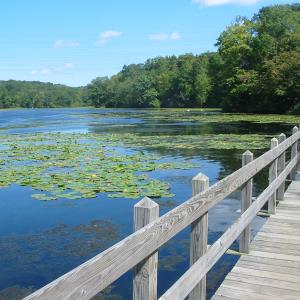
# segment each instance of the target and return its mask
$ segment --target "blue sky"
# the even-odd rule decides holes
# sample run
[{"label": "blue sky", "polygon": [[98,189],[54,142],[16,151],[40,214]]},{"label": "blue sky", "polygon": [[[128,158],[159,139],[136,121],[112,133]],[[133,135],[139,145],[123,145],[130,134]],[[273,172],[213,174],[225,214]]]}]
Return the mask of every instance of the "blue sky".
[{"label": "blue sky", "polygon": [[215,51],[214,45],[218,36],[238,15],[250,17],[262,7],[267,5],[289,3],[289,1],[279,0],[153,0],[52,0],[1,0],[0,21],[0,80],[14,79],[21,80],[35,80],[65,84],[73,86],[85,85],[97,76],[110,76],[121,70],[123,65],[143,62],[148,58],[168,55],[190,53],[198,54],[207,51]]}]

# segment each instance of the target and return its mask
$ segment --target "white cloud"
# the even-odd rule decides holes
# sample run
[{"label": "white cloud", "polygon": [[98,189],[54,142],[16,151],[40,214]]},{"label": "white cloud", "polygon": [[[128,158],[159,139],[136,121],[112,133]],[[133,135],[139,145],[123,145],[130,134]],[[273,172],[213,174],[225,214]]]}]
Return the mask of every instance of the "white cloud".
[{"label": "white cloud", "polygon": [[65,63],[64,67],[67,69],[73,68],[74,66],[74,64],[72,63]]},{"label": "white cloud", "polygon": [[149,39],[152,40],[159,40],[157,41],[163,40],[167,40],[169,39],[169,35],[168,34],[160,33],[158,34],[153,34],[149,36]]},{"label": "white cloud", "polygon": [[177,40],[181,39],[181,37],[180,33],[176,32],[172,32],[169,37],[171,40]]},{"label": "white cloud", "polygon": [[44,68],[46,69],[42,69],[40,72],[40,74],[45,75],[47,75],[51,73],[51,70],[48,68]]},{"label": "white cloud", "polygon": [[158,41],[173,40],[177,40],[181,39],[181,36],[179,32],[178,32],[175,31],[170,34],[163,33],[153,34],[149,36],[149,39],[152,40]]},{"label": "white cloud", "polygon": [[65,70],[74,68],[74,64],[70,62],[66,63],[62,66],[53,68],[51,68],[35,69],[30,72],[31,75],[47,75],[55,73],[60,73],[64,71]]},{"label": "white cloud", "polygon": [[258,3],[258,2],[262,0],[192,0],[193,5],[194,4],[198,4],[202,6],[213,6],[230,4],[245,5],[250,5]]},{"label": "white cloud", "polygon": [[108,41],[114,38],[120,37],[122,34],[123,33],[119,31],[109,30],[107,31],[101,32],[98,41],[95,43],[98,45],[102,45],[106,43]]},{"label": "white cloud", "polygon": [[56,49],[66,48],[70,48],[79,47],[80,43],[77,41],[67,40],[63,40],[62,39],[55,41],[53,48],[54,47]]}]

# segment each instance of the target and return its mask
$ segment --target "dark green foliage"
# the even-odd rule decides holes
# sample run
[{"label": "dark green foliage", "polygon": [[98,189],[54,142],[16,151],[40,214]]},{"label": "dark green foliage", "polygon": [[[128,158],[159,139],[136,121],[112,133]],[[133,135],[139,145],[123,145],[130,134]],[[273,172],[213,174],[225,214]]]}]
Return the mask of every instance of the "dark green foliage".
[{"label": "dark green foliage", "polygon": [[177,107],[203,107],[209,105],[210,96],[213,95],[212,90],[212,80],[208,74],[213,72],[210,68],[210,64],[215,69],[215,65],[220,61],[214,57],[219,55],[215,53],[206,53],[201,55],[196,55],[188,54],[180,56],[160,57],[148,60],[143,64],[124,66],[122,71],[110,78],[98,78],[92,81],[87,87],[88,97],[92,103],[97,107],[105,106],[108,107],[135,107],[142,108]]},{"label": "dark green foliage", "polygon": [[240,18],[232,25],[227,28],[220,36],[218,40],[219,52],[223,61],[224,65],[222,69],[221,84],[225,93],[222,105],[225,111],[241,112],[284,113],[290,111],[299,111],[300,91],[300,4],[294,4],[292,5],[279,5],[262,8],[250,21],[244,18]]},{"label": "dark green foliage", "polygon": [[46,108],[57,107],[67,107],[84,105],[84,88],[74,88],[63,85],[48,83],[10,80],[8,81],[0,81],[0,108],[12,108],[16,107],[35,108],[48,107]]}]

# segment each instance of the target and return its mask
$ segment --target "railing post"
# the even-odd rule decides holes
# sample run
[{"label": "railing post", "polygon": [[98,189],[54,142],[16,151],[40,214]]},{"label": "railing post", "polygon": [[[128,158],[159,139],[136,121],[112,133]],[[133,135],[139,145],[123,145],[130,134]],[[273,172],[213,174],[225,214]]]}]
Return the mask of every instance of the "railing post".
[{"label": "railing post", "polygon": [[[278,159],[275,159],[271,164],[269,168],[269,184],[276,179],[277,175],[277,163]],[[268,213],[271,214],[275,214],[276,210],[276,191],[268,200]],[[272,138],[274,139],[271,139],[271,149],[272,149],[278,146],[278,141],[276,138]]]},{"label": "railing post", "polygon": [[[293,159],[297,154],[298,148],[297,150],[298,146],[298,141],[296,142],[292,145],[291,152],[291,159]],[[290,179],[293,180],[295,179],[296,170],[296,166],[290,174]],[[295,125],[292,130],[292,134],[293,134],[297,133],[298,129],[297,125],[296,127]]]},{"label": "railing post", "polygon": [[[156,252],[135,266],[134,270],[133,289],[133,300],[157,300],[157,266],[158,256]],[[146,225],[150,223],[159,217],[159,205],[146,196],[139,202],[134,206],[134,230],[136,231],[140,229]]]},{"label": "railing post", "polygon": [[[277,166],[278,175],[285,169],[286,157],[286,155],[284,151],[279,157],[278,159]],[[277,200],[281,201],[284,200],[285,184],[285,182],[283,182],[277,191]],[[278,140],[279,144],[285,141],[286,139],[286,135],[283,133],[282,132],[279,136]]]},{"label": "railing post", "polygon": [[[208,213],[206,213],[191,224],[190,243],[190,266],[194,264],[207,250],[208,238]],[[209,188],[209,178],[200,172],[197,176],[193,177],[192,182],[192,192],[194,196],[203,191]],[[206,277],[203,278],[190,294],[189,296],[189,300],[202,300],[206,299]]]},{"label": "railing post", "polygon": [[[241,193],[241,214],[242,214],[251,206],[252,202],[253,179],[251,179],[245,183],[242,188]],[[240,236],[240,240],[239,251],[243,253],[249,253],[251,229],[250,225],[248,225],[241,234]],[[252,161],[253,161],[253,153],[248,150],[248,151],[244,152],[242,156],[242,166],[244,166]]]}]

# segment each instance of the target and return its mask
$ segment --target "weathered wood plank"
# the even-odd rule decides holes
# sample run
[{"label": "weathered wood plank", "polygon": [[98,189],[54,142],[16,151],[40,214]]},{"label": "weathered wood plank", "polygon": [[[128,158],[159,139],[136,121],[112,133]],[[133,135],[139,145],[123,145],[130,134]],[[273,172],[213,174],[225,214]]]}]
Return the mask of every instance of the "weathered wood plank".
[{"label": "weathered wood plank", "polygon": [[[294,143],[291,149],[291,159],[297,155],[298,147],[299,142],[298,141]],[[293,180],[295,179],[296,172],[295,167],[290,174],[290,179]],[[292,135],[296,135],[299,131],[297,126],[294,126],[292,130]]]},{"label": "weathered wood plank", "polygon": [[285,266],[283,262],[284,266],[280,266],[276,265],[277,260],[272,260],[272,264],[264,263],[264,261],[263,260],[257,261],[240,259],[236,266],[254,270],[257,271],[266,271],[275,273],[280,274],[295,275],[300,276],[300,268],[290,267]]},{"label": "weathered wood plank", "polygon": [[272,241],[260,240],[255,239],[251,244],[251,248],[252,246],[261,247],[272,247],[280,249],[287,249],[296,250],[300,252],[300,245],[295,244],[291,242],[282,243],[281,239],[276,242]]},{"label": "weathered wood plank", "polygon": [[251,253],[252,256],[257,256],[267,258],[272,258],[286,260],[294,262],[300,262],[300,257],[295,255],[282,254],[278,253],[271,253],[262,251],[255,250],[251,251]]},{"label": "weathered wood plank", "polygon": [[274,256],[274,258],[272,257],[268,257],[262,256],[264,257],[259,256],[259,254],[254,256],[254,255],[250,254],[252,255],[246,255],[242,257],[242,261],[245,262],[251,262],[249,263],[256,262],[261,264],[265,264],[273,266],[273,265],[286,267],[300,269],[300,262],[298,261],[288,260],[285,258],[279,258]]},{"label": "weathered wood plank", "polygon": [[286,240],[290,241],[290,240],[298,243],[299,241],[300,243],[300,236],[289,234],[274,233],[268,234],[270,233],[265,233],[261,231],[259,231],[256,236],[255,238],[262,238],[273,239],[277,241],[279,240],[283,242]]},{"label": "weathered wood plank", "polygon": [[222,285],[223,289],[228,287],[237,290],[244,291],[248,293],[251,293],[255,296],[251,298],[251,300],[256,299],[263,299],[261,298],[254,298],[260,295],[273,296],[273,300],[276,299],[286,299],[299,300],[299,292],[297,291],[286,289],[288,288],[284,289],[269,286],[267,289],[265,285],[264,285],[249,283],[242,282],[238,280],[232,280],[226,279]]},{"label": "weathered wood plank", "polygon": [[[208,242],[208,213],[206,213],[191,224],[190,243],[190,266],[194,264],[207,250]],[[209,187],[209,178],[205,175],[200,173],[192,179],[192,192],[194,196],[208,189]],[[204,277],[199,283],[192,291],[189,296],[189,300],[202,300],[206,299],[206,277]]]},{"label": "weathered wood plank", "polygon": [[[223,295],[229,297],[237,297],[242,300],[274,300],[276,299],[274,295],[275,293],[276,295],[277,290],[272,288],[268,289],[268,291],[265,291],[259,287],[258,288],[254,285],[246,285],[246,289],[245,291],[245,286],[244,284],[240,284],[236,286],[234,281],[225,281],[224,286],[222,285],[218,290],[216,295]],[[280,295],[280,299],[283,299],[294,300],[296,296],[290,296],[283,293]],[[213,296],[211,300],[215,300],[215,296]],[[288,293],[288,289],[284,292]],[[260,288],[260,290],[257,289]]]},{"label": "weathered wood plank", "polygon": [[[284,170],[286,162],[286,155],[284,151],[279,157],[278,160],[277,165],[278,171],[277,169],[279,175],[283,170]],[[277,192],[277,198],[280,202],[281,201],[284,199],[285,183],[284,181],[278,189]],[[285,141],[286,139],[286,135],[283,133],[281,133],[278,138],[278,142],[281,143]]]},{"label": "weathered wood plank", "polygon": [[242,298],[236,298],[228,297],[221,295],[215,295],[213,299],[216,300],[239,300]]},{"label": "weathered wood plank", "polygon": [[234,274],[235,276],[239,276],[243,277],[243,275],[247,275],[251,276],[260,277],[290,282],[300,284],[300,276],[290,274],[278,273],[274,272],[273,268],[272,271],[268,270],[255,269],[247,268],[243,266],[236,266],[231,270],[230,274]]},{"label": "weathered wood plank", "polygon": [[[298,161],[298,154],[287,166],[283,172],[260,194],[248,210],[221,236],[208,250],[198,261],[183,274],[180,278],[160,299],[165,300],[170,299],[184,299],[201,279],[236,239],[244,228],[249,224],[269,198],[277,189],[282,183]],[[251,163],[245,166],[248,167]]]},{"label": "weathered wood plank", "polygon": [[[141,262],[134,268],[133,289],[133,300],[157,300],[157,275],[158,253],[156,252]],[[136,231],[142,228],[146,225],[150,223],[159,217],[159,205],[146,196],[139,202],[134,206],[134,230]]]},{"label": "weathered wood plank", "polygon": [[242,282],[248,284],[254,284],[262,286],[269,287],[284,289],[288,289],[288,290],[297,292],[297,293],[300,298],[300,283],[291,282],[282,280],[275,279],[264,277],[260,277],[251,275],[247,275],[243,274],[242,276],[231,272],[226,276],[227,280],[230,280]]},{"label": "weathered wood plank", "polygon": [[[251,179],[245,183],[242,188],[241,193],[241,214],[243,213],[251,206],[252,202],[252,201],[253,179]],[[241,235],[240,236],[240,241],[239,248],[240,252],[244,253],[248,253],[249,252],[249,248],[251,235],[251,232],[250,223],[243,231]],[[242,158],[242,166],[244,166],[253,161],[253,155],[254,154],[249,151],[247,151],[243,153]]]},{"label": "weathered wood plank", "polygon": [[[278,159],[275,159],[271,164],[269,168],[269,184],[276,179],[277,175],[277,165]],[[269,198],[268,203],[268,213],[271,214],[275,214],[276,208],[276,192]],[[273,149],[277,147],[278,145],[278,140],[275,138],[274,137],[271,141],[271,149]],[[281,183],[280,187],[282,185]]]}]

